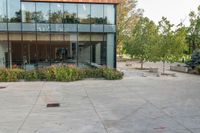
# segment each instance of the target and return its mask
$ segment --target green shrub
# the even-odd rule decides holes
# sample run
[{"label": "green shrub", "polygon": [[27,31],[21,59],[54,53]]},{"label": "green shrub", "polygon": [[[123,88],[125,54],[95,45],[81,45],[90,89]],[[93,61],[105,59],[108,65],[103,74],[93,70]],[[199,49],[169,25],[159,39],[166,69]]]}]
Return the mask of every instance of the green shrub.
[{"label": "green shrub", "polygon": [[86,78],[102,78],[103,76],[103,69],[101,68],[91,69],[87,68],[89,69],[85,69],[81,70],[83,71],[83,77]]},{"label": "green shrub", "polygon": [[70,81],[81,80],[82,78],[81,74],[78,68],[65,66],[60,66],[62,67],[58,67],[56,68],[55,77],[56,81],[64,81],[68,82]]},{"label": "green shrub", "polygon": [[51,68],[47,68],[45,72],[45,74],[46,80],[50,81],[55,80],[56,74],[56,67],[49,67]]},{"label": "green shrub", "polygon": [[104,68],[88,69],[82,69],[75,67],[64,66],[60,66],[58,67],[52,67],[35,70],[29,71],[25,71],[21,69],[0,69],[0,82],[6,82],[17,81],[21,79],[24,79],[28,81],[46,80],[49,81],[61,81],[66,82],[80,80],[87,78],[104,78],[108,80],[115,80],[122,79],[123,75],[124,74],[114,69],[103,67]]},{"label": "green shrub", "polygon": [[39,76],[37,71],[35,70],[31,70],[33,71],[25,71],[24,75],[24,79],[28,81],[34,81],[39,80]]},{"label": "green shrub", "polygon": [[8,81],[17,81],[21,79],[23,79],[24,75],[24,73],[25,71],[21,69],[10,69],[8,75]]},{"label": "green shrub", "polygon": [[108,80],[118,80],[123,78],[123,73],[114,69],[108,68],[103,68],[103,77]]},{"label": "green shrub", "polygon": [[46,80],[46,69],[39,69],[35,71],[37,72],[37,78],[40,80]]},{"label": "green shrub", "polygon": [[0,81],[3,82],[7,82],[8,80],[8,69],[0,69]]},{"label": "green shrub", "polygon": [[0,82],[15,82],[19,80],[19,79],[23,79],[24,70],[20,69],[0,69]]},{"label": "green shrub", "polygon": [[55,79],[56,68],[54,67],[50,67],[48,68],[44,68],[37,70],[37,74],[39,75],[37,75],[40,80],[54,81]]}]

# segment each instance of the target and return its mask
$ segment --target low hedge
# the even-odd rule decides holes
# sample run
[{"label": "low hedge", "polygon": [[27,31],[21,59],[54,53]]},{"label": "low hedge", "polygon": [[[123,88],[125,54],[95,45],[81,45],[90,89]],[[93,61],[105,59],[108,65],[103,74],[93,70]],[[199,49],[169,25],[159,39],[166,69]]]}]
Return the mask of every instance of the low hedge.
[{"label": "low hedge", "polygon": [[21,79],[23,79],[24,75],[24,70],[20,69],[0,69],[0,82],[13,82],[17,81]]},{"label": "low hedge", "polygon": [[103,77],[108,80],[112,80],[121,79],[123,78],[123,73],[119,71],[109,68],[103,68]]},{"label": "low hedge", "polygon": [[29,71],[25,71],[21,69],[0,69],[0,82],[14,82],[18,81],[22,79],[28,81],[60,81],[65,82],[81,80],[87,78],[103,78],[107,80],[118,80],[123,78],[123,73],[114,69],[103,67],[105,68],[89,69],[83,69],[75,67],[63,66],[56,67],[54,66],[55,67],[51,67],[35,70]]}]

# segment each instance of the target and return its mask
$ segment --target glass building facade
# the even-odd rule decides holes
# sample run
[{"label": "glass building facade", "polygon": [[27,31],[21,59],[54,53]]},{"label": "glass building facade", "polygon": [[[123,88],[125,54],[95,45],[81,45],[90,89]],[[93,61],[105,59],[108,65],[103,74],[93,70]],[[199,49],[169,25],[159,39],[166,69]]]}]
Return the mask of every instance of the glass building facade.
[{"label": "glass building facade", "polygon": [[80,67],[95,66],[103,65],[114,68],[116,67],[116,4],[96,3],[79,3],[49,2],[21,2],[21,0],[0,0],[0,67],[15,67],[32,68],[52,65],[60,63],[67,64],[74,64]]}]

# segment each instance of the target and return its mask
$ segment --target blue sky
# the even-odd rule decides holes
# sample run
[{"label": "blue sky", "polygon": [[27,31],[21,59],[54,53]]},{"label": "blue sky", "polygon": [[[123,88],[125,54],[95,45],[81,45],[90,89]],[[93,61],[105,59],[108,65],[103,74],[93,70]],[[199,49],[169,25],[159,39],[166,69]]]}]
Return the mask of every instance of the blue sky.
[{"label": "blue sky", "polygon": [[144,9],[144,16],[148,17],[152,20],[157,23],[161,18],[163,16],[167,17],[173,24],[179,24],[181,21],[185,23],[184,24],[188,26],[189,24],[189,19],[188,15],[192,10],[197,11],[198,4],[199,6],[200,4],[200,0],[138,0],[138,8],[140,8]]}]

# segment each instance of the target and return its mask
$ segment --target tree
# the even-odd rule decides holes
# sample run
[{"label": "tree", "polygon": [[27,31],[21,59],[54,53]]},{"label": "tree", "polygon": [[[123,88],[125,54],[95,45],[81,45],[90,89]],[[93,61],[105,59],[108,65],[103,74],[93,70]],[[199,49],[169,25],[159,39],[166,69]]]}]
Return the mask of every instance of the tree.
[{"label": "tree", "polygon": [[44,15],[41,11],[37,11],[36,13],[35,11],[35,21],[37,22],[41,22],[42,21],[43,22],[45,18],[44,19]]},{"label": "tree", "polygon": [[11,19],[10,17],[10,22],[21,22],[21,10],[15,12],[15,17],[14,15]]},{"label": "tree", "polygon": [[156,53],[160,56],[158,56],[159,60],[163,62],[163,73],[165,73],[165,62],[173,62],[177,61],[183,57],[184,53],[184,52],[187,48],[186,37],[186,28],[180,24],[180,26],[179,24],[176,31],[174,31],[172,30],[174,25],[171,24],[170,21],[167,20],[167,18],[162,17],[162,19],[159,23],[159,34],[160,38],[158,42],[158,53]]},{"label": "tree", "polygon": [[132,58],[135,57],[141,60],[141,69],[143,69],[143,65],[145,61],[156,61],[157,59],[156,55],[155,57],[156,49],[155,44],[157,43],[158,37],[158,29],[154,22],[149,20],[148,18],[144,18],[142,16],[136,25],[136,26],[132,28],[132,33],[131,37],[128,37],[124,47],[125,53],[131,56]]},{"label": "tree", "polygon": [[137,23],[139,16],[141,16],[141,15],[143,11],[139,9],[136,9],[137,0],[120,0],[120,2],[117,7],[117,52],[118,54],[122,54],[123,52],[124,40],[125,42],[126,36],[130,36],[131,30],[133,26]]},{"label": "tree", "polygon": [[63,18],[62,11],[60,10],[58,11],[52,12],[49,18],[51,23],[58,23],[62,22],[62,16]]},{"label": "tree", "polygon": [[[200,6],[198,7],[198,11],[196,14],[194,11],[190,12],[189,16],[190,18],[190,26],[188,28],[188,41],[191,48],[192,46],[192,51],[197,50],[195,49],[200,48]],[[191,53],[191,50],[190,51]]]},{"label": "tree", "polygon": [[0,15],[0,22],[7,22],[7,17],[2,15]]}]

